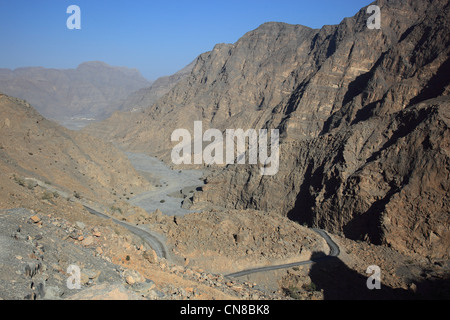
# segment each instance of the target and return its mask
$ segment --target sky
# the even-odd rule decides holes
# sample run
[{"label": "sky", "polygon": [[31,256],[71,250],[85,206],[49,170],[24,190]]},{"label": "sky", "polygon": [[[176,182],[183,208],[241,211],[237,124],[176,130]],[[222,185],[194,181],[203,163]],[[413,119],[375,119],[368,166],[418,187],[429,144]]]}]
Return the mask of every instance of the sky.
[{"label": "sky", "polygon": [[[246,33],[266,22],[273,21],[304,25],[313,28],[320,28],[324,25],[338,24],[346,17],[354,16],[361,8],[370,4],[373,0],[257,0],[224,1],[214,0],[168,0],[164,1],[144,0],[37,0],[0,0],[0,68],[14,69],[19,67],[36,66],[65,69],[76,68],[80,63],[88,61],[102,61],[115,66],[124,66],[138,69],[148,80],[155,80],[161,76],[173,74],[194,60],[199,54],[212,50],[216,43],[234,43]],[[66,12],[69,5],[77,5],[81,11],[81,30],[70,30],[67,26],[67,19],[72,15]]]}]

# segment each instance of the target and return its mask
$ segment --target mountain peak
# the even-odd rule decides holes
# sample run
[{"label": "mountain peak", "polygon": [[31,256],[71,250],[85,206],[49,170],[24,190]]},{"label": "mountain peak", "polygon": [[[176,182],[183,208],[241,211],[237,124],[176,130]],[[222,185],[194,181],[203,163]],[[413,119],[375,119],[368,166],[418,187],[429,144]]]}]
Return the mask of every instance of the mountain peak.
[{"label": "mountain peak", "polygon": [[101,67],[110,68],[114,68],[114,67],[104,62],[100,61],[89,61],[81,63],[80,63],[77,69],[85,67]]}]

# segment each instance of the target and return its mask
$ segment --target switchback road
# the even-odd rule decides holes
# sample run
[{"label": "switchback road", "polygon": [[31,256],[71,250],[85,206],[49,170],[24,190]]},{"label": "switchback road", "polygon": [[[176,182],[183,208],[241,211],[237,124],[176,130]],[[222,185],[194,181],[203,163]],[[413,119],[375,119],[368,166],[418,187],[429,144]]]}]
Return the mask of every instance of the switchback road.
[{"label": "switchback road", "polygon": [[312,229],[323,238],[324,238],[328,245],[330,249],[329,255],[321,257],[306,261],[302,261],[288,264],[278,265],[249,269],[234,273],[226,275],[225,277],[236,278],[256,273],[283,269],[287,269],[298,266],[307,265],[322,261],[328,259],[332,257],[336,257],[340,254],[340,250],[338,246],[330,237],[324,230],[318,229]]},{"label": "switchback road", "polygon": [[152,249],[156,252],[157,256],[160,258],[168,259],[168,251],[164,243],[158,237],[158,236],[148,231],[118,220],[97,211],[85,205],[83,206],[92,214],[105,219],[110,219],[116,223],[124,227],[132,233],[136,235],[146,242],[146,243],[150,245]]}]

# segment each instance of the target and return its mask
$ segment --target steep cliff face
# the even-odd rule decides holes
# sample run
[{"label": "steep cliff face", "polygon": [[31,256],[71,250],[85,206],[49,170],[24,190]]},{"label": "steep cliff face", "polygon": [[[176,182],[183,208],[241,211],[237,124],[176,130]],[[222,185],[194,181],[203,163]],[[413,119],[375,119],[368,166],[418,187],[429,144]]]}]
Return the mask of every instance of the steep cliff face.
[{"label": "steep cliff face", "polygon": [[116,113],[108,121],[90,126],[86,132],[98,134],[135,150],[148,151],[159,153],[170,152],[172,145],[170,140],[173,130],[179,128],[193,129],[194,121],[204,120],[204,128],[210,127],[219,129],[234,128],[261,128],[272,116],[272,108],[288,97],[294,88],[295,83],[294,79],[286,80],[307,55],[310,43],[317,31],[301,26],[294,26],[281,23],[266,23],[256,30],[248,33],[235,44],[219,44],[211,51],[199,56],[189,77],[181,81],[167,94],[152,106],[139,113]]},{"label": "steep cliff face", "polygon": [[[389,8],[398,21],[391,26],[400,26],[397,33],[391,33],[389,44],[377,49],[376,41],[370,43],[352,42],[352,54],[346,55],[345,50],[351,44],[339,43],[335,52],[322,64],[322,68],[309,80],[299,86],[286,106],[287,113],[279,127],[285,134],[279,174],[274,177],[260,177],[255,169],[241,168],[226,171],[211,179],[203,194],[197,195],[197,201],[208,200],[225,206],[267,209],[282,208],[295,220],[342,233],[353,239],[367,239],[378,244],[388,244],[398,249],[438,257],[448,256],[450,239],[449,226],[449,134],[448,127],[449,105],[448,101],[449,85],[449,25],[445,18],[449,14],[447,2],[433,2],[435,6],[413,3],[408,8],[403,2],[401,7],[412,18],[404,22],[391,6],[382,7],[384,21],[389,21]],[[348,67],[345,74],[332,72],[354,63],[353,70],[361,69],[354,74]],[[345,82],[337,82],[333,95],[330,83],[336,74]],[[352,57],[356,47],[365,45],[358,59]],[[329,116],[322,106],[328,103],[331,108]],[[344,21],[336,30],[344,29],[348,26]],[[365,67],[364,63],[369,57],[371,62]],[[351,81],[345,80],[351,74]],[[382,27],[383,34],[387,31]]]},{"label": "steep cliff face", "polygon": [[224,170],[209,178],[203,193],[196,194],[195,202],[209,201],[222,206],[234,208],[254,208],[264,210],[277,210],[287,213],[291,219],[338,233],[355,240],[368,240],[377,244],[387,244],[406,252],[413,250],[418,253],[435,257],[447,256],[450,238],[449,227],[449,121],[450,99],[429,100],[394,114],[368,120],[314,139],[285,143],[281,146],[282,154],[279,173],[272,177],[262,177],[257,170],[243,166],[237,166],[232,170]]},{"label": "steep cliff face", "polygon": [[119,114],[97,127],[97,133],[131,148],[167,156],[171,150],[170,135],[178,127],[192,130],[194,121],[202,120],[206,128],[279,128],[281,133],[280,171],[276,176],[262,177],[257,166],[229,166],[210,177],[202,193],[197,193],[194,200],[197,204],[205,201],[230,208],[278,209],[295,220],[328,229],[354,239],[366,239],[377,244],[388,244],[401,251],[415,252],[435,258],[448,257],[450,239],[449,208],[449,56],[450,50],[449,1],[379,1],[374,3],[381,8],[381,30],[370,30],[366,25],[369,15],[364,8],[353,17],[345,19],[338,26],[325,26],[319,30],[279,23],[268,23],[247,34],[235,44],[217,45],[214,50],[200,56],[190,76],[181,82],[162,99],[139,115]]}]

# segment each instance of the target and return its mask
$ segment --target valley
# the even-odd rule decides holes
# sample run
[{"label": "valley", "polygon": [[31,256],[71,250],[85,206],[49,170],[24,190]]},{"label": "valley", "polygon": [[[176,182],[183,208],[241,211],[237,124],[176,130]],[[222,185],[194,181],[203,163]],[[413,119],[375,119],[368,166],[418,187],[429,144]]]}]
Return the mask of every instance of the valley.
[{"label": "valley", "polygon": [[[450,94],[449,68],[450,44],[449,1],[377,0],[382,14],[381,28],[368,28],[366,7],[335,25],[326,25],[319,29],[280,22],[267,22],[241,36],[235,43],[218,44],[173,75],[148,82],[137,70],[111,66],[101,62],[86,62],[71,70],[38,68],[0,69],[0,299],[15,300],[357,300],[450,299]],[[381,271],[381,289],[368,288],[373,270]],[[67,278],[79,283],[78,289],[70,288]]]},{"label": "valley", "polygon": [[125,153],[133,166],[140,174],[146,177],[149,182],[153,185],[153,190],[135,196],[130,199],[130,204],[143,208],[146,212],[153,212],[158,209],[170,216],[175,216],[184,215],[193,212],[188,209],[188,205],[195,192],[201,189],[203,185],[204,172],[201,170],[173,170],[160,160],[148,156],[144,154]]}]

